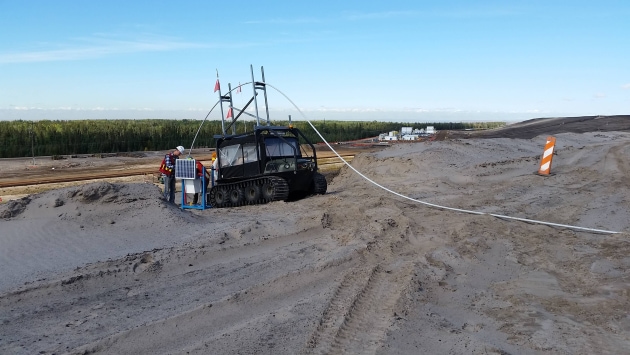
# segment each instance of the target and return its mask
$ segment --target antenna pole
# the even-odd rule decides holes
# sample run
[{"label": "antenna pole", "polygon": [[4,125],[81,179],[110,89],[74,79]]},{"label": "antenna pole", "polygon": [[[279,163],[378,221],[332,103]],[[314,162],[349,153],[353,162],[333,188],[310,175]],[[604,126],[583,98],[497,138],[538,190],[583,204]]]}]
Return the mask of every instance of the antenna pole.
[{"label": "antenna pole", "polygon": [[236,127],[235,123],[236,119],[236,115],[234,114],[233,105],[232,92],[231,83],[228,83],[229,101],[229,109],[233,110],[232,111],[232,115],[230,124],[232,127],[232,133],[233,135],[236,134]]},{"label": "antenna pole", "polygon": [[257,97],[256,88],[256,83],[254,77],[253,69],[253,65],[250,64],[250,68],[252,80],[252,85],[253,91],[254,103],[256,116],[256,120],[258,127],[260,124],[260,119],[258,109],[257,100],[256,95]]},{"label": "antenna pole", "polygon": [[265,103],[266,112],[267,122],[267,126],[271,125],[270,124],[270,118],[268,104],[266,86],[265,82],[266,83],[265,79],[263,66],[261,66],[261,72],[262,76],[263,88]]}]

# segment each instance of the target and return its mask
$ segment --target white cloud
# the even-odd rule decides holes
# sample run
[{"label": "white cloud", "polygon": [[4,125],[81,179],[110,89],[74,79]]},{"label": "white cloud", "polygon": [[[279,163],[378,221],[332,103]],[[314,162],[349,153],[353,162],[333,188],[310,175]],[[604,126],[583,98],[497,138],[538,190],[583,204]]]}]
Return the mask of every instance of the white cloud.
[{"label": "white cloud", "polygon": [[508,7],[499,7],[495,6],[491,7],[475,6],[471,7],[467,7],[451,8],[447,10],[425,11],[398,11],[366,12],[350,12],[343,14],[341,18],[344,20],[356,21],[361,20],[374,20],[404,18],[477,18],[500,17],[513,16],[521,13],[519,9]]},{"label": "white cloud", "polygon": [[630,83],[626,84],[625,84],[620,87],[625,90],[630,90]]},{"label": "white cloud", "polygon": [[602,93],[596,93],[595,95],[594,93],[594,98],[598,99],[603,98],[607,97],[606,96],[606,94]]},{"label": "white cloud", "polygon": [[142,38],[128,39],[118,39],[99,34],[93,37],[83,38],[76,39],[72,44],[65,44],[61,45],[56,48],[28,51],[7,53],[0,53],[0,64],[57,61],[69,61],[91,59],[118,54],[146,52],[172,51],[182,49],[211,47],[208,45],[204,44],[181,41],[171,38],[150,36]]}]

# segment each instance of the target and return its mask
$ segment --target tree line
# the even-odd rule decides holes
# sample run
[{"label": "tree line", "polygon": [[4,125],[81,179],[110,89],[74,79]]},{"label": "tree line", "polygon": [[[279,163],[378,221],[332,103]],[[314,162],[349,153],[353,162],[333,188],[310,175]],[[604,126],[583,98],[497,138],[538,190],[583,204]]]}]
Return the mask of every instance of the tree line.
[{"label": "tree line", "polygon": [[[166,150],[182,144],[188,150],[199,129],[193,148],[215,147],[215,136],[222,133],[222,121],[215,121],[182,120],[144,119],[142,120],[84,120],[0,121],[0,158],[87,154]],[[505,124],[500,122],[470,123],[411,123],[367,121],[314,121],[312,125],[330,142],[347,141],[372,137],[391,131],[398,131],[403,127],[424,128],[428,126],[434,126],[436,130],[485,129],[498,127]],[[295,120],[292,124],[303,132],[312,143],[323,142],[307,122]],[[243,133],[254,128],[254,121],[237,121],[235,125],[235,133]],[[288,125],[288,122],[274,122],[274,125]],[[227,133],[233,133],[231,127]]]}]

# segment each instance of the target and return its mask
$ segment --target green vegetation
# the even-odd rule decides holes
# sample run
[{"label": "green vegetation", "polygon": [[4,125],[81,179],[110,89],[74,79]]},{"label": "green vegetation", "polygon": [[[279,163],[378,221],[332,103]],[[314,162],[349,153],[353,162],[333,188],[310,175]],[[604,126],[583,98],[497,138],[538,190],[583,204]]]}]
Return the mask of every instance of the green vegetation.
[{"label": "green vegetation", "polygon": [[[107,153],[162,150],[169,149],[181,144],[189,148],[202,121],[196,120],[169,120],[147,119],[145,120],[114,120],[30,121],[0,121],[0,158],[22,157],[31,156],[34,151],[34,156]],[[391,131],[398,131],[403,127],[424,128],[429,125],[439,130],[472,129],[484,129],[504,126],[499,122],[473,123],[418,123],[343,121],[315,121],[312,125],[330,142],[347,141],[372,137]],[[221,133],[221,121],[205,121],[195,143],[195,148],[214,147],[214,135]],[[294,121],[294,126],[298,128],[314,143],[322,141],[306,121]],[[250,131],[254,124],[253,120],[236,123],[236,133],[243,133],[247,127]],[[274,122],[274,125],[288,125],[284,122]]]}]

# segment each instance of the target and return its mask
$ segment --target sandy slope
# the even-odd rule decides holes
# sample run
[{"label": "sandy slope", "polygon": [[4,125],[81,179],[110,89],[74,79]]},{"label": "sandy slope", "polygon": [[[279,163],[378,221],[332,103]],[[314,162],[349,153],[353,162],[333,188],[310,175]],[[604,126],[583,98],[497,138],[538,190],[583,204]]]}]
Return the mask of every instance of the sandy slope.
[{"label": "sandy slope", "polygon": [[327,194],[289,203],[203,211],[183,211],[162,201],[158,189],[150,184],[120,184],[98,183],[50,191],[0,207],[5,219],[0,221],[0,354],[66,353],[316,354],[339,353],[364,354],[456,353],[489,354],[551,353],[556,354],[626,353],[630,346],[630,245],[628,238],[630,207],[630,133],[624,132],[558,134],[552,177],[534,175],[545,139],[464,139],[400,145],[355,157],[352,165],[374,181],[414,199],[452,207],[622,232],[618,234],[596,234],[438,209],[394,196],[375,187],[346,167],[332,182]]}]

